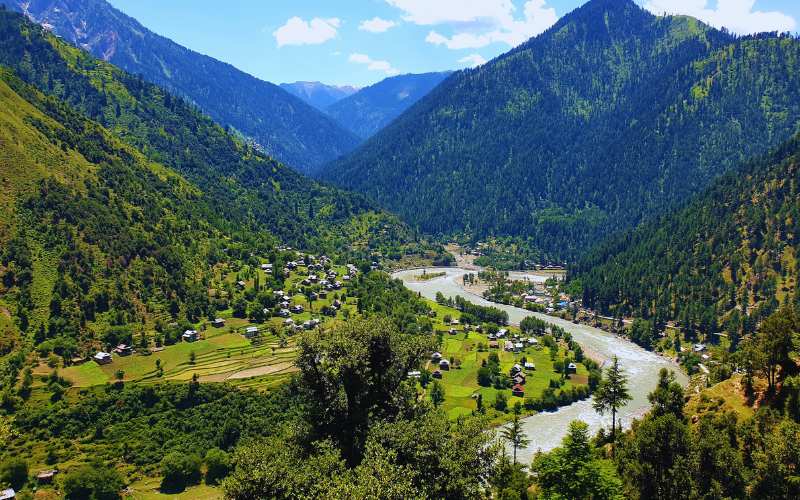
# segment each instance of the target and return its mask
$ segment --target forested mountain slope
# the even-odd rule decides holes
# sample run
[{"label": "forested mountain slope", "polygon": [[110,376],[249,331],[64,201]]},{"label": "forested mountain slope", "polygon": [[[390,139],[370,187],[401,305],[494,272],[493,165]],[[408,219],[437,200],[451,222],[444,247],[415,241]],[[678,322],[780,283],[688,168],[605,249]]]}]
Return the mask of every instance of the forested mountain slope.
[{"label": "forested mountain slope", "polygon": [[562,19],[550,30],[483,66],[454,75],[397,120],[349,156],[326,167],[322,177],[367,193],[423,230],[433,233],[469,232],[478,236],[497,234],[529,236],[550,257],[573,257],[612,230],[628,227],[706,188],[710,181],[750,157],[767,152],[797,132],[800,118],[800,42],[793,38],[768,35],[738,39],[687,17],[655,17],[629,0],[593,0]]},{"label": "forested mountain slope", "polygon": [[104,325],[127,325],[169,310],[173,317],[195,320],[211,311],[205,277],[216,262],[247,258],[253,251],[268,255],[279,242],[340,256],[368,258],[374,253],[395,254],[415,237],[408,228],[361,197],[318,184],[237,140],[181,99],[70,46],[18,14],[0,10],[0,64],[7,87],[2,87],[0,225],[1,266],[0,329],[4,338],[25,332],[33,334],[37,343],[49,338],[70,346],[90,333],[95,316],[102,313]]},{"label": "forested mountain slope", "polygon": [[381,130],[431,91],[453,72],[435,72],[422,74],[410,74],[387,78],[352,95],[328,106],[326,111],[342,125],[360,137],[368,138]]},{"label": "forested mountain slope", "polygon": [[[0,15],[0,64],[14,69],[22,79],[63,100],[113,132],[151,159],[176,170],[213,198],[216,211],[240,228],[269,231],[287,244],[322,251],[348,249],[349,229],[343,229],[357,216],[376,223],[377,227],[400,227],[396,220],[375,211],[371,203],[358,196],[315,183],[274,160],[239,142],[190,105],[152,84],[147,83],[64,43],[18,14],[3,11]],[[402,242],[409,235],[391,234],[397,237]]]},{"label": "forested mountain slope", "polygon": [[746,164],[741,170],[726,175],[685,207],[631,232],[612,239],[594,249],[574,269],[573,278],[582,281],[584,288],[584,304],[607,314],[630,315],[655,319],[657,323],[677,319],[686,330],[699,329],[707,333],[725,330],[731,336],[734,345],[743,333],[752,332],[757,322],[778,308],[779,304],[793,301],[800,305],[797,289],[798,270],[797,258],[800,247],[800,135],[772,154]]},{"label": "forested mountain slope", "polygon": [[300,171],[309,172],[349,151],[357,145],[358,139],[320,111],[275,85],[258,79],[216,59],[194,52],[148,30],[135,20],[117,10],[104,0],[10,0],[5,3],[51,29],[66,40],[115,65],[132,74],[141,75],[147,80],[189,100],[223,126],[229,126],[256,142],[265,152]]},{"label": "forested mountain slope", "polygon": [[299,81],[292,83],[285,83],[278,85],[283,89],[296,96],[318,109],[323,111],[328,107],[358,92],[358,88],[350,86],[339,86],[329,85],[319,82],[303,82]]}]

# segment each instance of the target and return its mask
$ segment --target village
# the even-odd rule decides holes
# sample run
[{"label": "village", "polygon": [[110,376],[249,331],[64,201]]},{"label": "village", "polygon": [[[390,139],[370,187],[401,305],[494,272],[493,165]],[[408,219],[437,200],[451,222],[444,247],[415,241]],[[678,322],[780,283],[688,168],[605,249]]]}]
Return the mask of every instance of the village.
[{"label": "village", "polygon": [[[182,381],[196,376],[201,381],[231,383],[238,386],[267,390],[286,380],[294,371],[295,335],[349,315],[356,307],[355,299],[348,296],[349,285],[361,271],[352,264],[337,266],[326,256],[317,256],[282,247],[277,250],[282,262],[264,261],[256,265],[245,265],[237,270],[221,267],[209,294],[228,306],[212,319],[204,319],[195,324],[169,323],[137,338],[131,336],[123,342],[103,345],[88,359],[77,359],[59,373],[76,388],[100,385],[113,381],[123,382],[132,381],[143,382]],[[35,374],[46,375],[51,367],[41,362]],[[268,283],[282,283],[282,289],[267,288]],[[281,279],[275,280],[276,272]]]}]

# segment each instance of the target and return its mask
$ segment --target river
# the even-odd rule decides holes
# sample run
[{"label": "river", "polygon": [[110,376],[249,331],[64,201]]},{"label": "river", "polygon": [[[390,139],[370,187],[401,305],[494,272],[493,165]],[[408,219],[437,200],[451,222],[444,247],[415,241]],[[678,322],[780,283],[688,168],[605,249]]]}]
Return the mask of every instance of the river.
[{"label": "river", "polygon": [[[445,276],[425,281],[416,281],[414,277],[421,274],[423,270],[408,270],[394,273],[393,277],[401,279],[407,288],[420,293],[425,297],[433,300],[439,291],[446,297],[461,296],[479,305],[490,305],[506,311],[512,324],[517,325],[527,316],[535,316],[562,327],[593,357],[608,362],[615,354],[628,377],[628,387],[633,400],[618,412],[617,419],[624,428],[628,428],[634,418],[641,417],[650,407],[647,396],[655,387],[660,369],[665,367],[674,370],[679,382],[686,385],[689,379],[674,363],[654,353],[647,351],[628,341],[599,329],[528,311],[520,308],[491,302],[463,288],[461,279],[464,274],[476,271],[457,268],[428,268],[427,272],[446,272]],[[524,419],[525,430],[530,440],[529,446],[518,453],[518,459],[523,463],[529,463],[537,450],[548,451],[559,445],[567,430],[570,421],[581,420],[587,423],[593,436],[602,425],[608,429],[611,425],[611,415],[601,416],[593,410],[591,400],[584,400],[562,408],[554,412],[543,412]]]}]

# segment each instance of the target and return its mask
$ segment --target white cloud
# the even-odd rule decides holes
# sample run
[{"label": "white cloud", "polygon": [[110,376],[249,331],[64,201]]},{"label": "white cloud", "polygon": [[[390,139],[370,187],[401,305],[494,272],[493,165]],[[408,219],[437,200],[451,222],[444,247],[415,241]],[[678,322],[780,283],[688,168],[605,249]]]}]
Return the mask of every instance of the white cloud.
[{"label": "white cloud", "polygon": [[336,37],[341,23],[340,19],[336,18],[323,19],[321,18],[314,18],[309,22],[305,21],[299,17],[292,17],[282,26],[273,33],[279,47],[287,45],[314,45],[321,44]]},{"label": "white cloud", "polygon": [[481,65],[486,64],[487,60],[479,54],[473,53],[463,58],[458,61],[459,63],[464,64],[470,67],[476,67]]},{"label": "white cloud", "polygon": [[558,17],[554,8],[548,7],[545,0],[529,0],[524,3],[522,19],[515,16],[516,8],[511,0],[439,0],[435,3],[428,0],[385,0],[390,4],[404,11],[406,20],[421,25],[451,25],[455,32],[452,36],[446,36],[435,30],[430,31],[425,41],[437,45],[443,45],[453,50],[482,48],[492,43],[503,43],[513,47],[544,31],[555,23]]},{"label": "white cloud", "polygon": [[710,7],[710,0],[649,0],[644,4],[645,8],[656,14],[683,14],[692,16],[702,20],[715,27],[725,27],[736,33],[745,34],[767,31],[794,31],[797,25],[796,20],[789,15],[776,11],[767,12],[754,10],[756,0],[717,0],[715,9]]},{"label": "white cloud", "polygon": [[359,30],[365,31],[373,33],[382,33],[397,25],[394,21],[385,20],[379,17],[374,17],[373,19],[362,21],[359,27]]},{"label": "white cloud", "polygon": [[369,70],[374,71],[380,71],[389,76],[395,76],[401,73],[396,69],[387,61],[383,60],[373,60],[368,55],[357,53],[350,54],[349,61],[352,63],[366,65]]}]

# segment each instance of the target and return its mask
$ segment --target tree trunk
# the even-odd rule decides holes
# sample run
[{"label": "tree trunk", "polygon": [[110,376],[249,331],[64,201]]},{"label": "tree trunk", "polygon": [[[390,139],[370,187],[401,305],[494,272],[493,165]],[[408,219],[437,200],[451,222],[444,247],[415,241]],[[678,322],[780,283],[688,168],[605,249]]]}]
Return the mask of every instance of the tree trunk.
[{"label": "tree trunk", "polygon": [[612,457],[615,457],[615,445],[616,429],[615,418],[616,414],[616,410],[612,407]]}]

